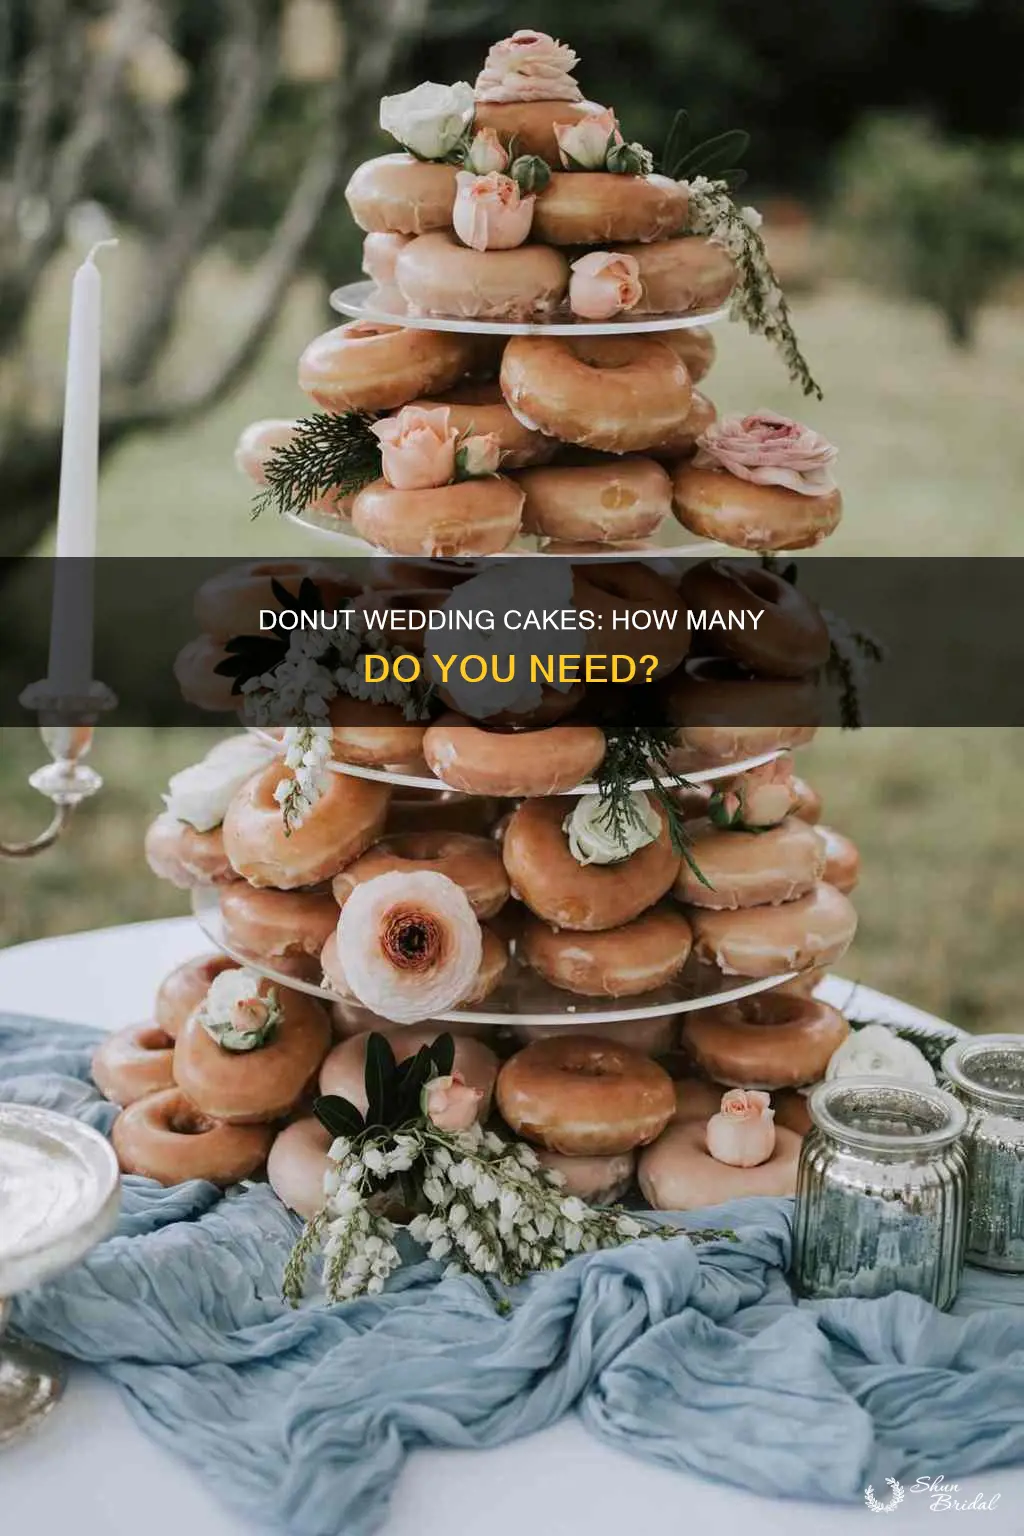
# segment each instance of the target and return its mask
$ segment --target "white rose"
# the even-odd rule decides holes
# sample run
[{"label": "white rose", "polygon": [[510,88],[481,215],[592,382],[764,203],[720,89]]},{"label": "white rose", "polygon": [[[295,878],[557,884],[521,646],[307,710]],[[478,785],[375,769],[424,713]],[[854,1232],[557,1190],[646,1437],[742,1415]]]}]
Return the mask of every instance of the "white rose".
[{"label": "white rose", "polygon": [[426,81],[407,93],[382,98],[380,105],[380,127],[414,154],[425,160],[441,160],[451,153],[462,137],[474,114],[473,88],[467,83],[461,81],[449,86]]},{"label": "white rose", "polygon": [[184,769],[172,776],[163,797],[168,813],[177,820],[187,823],[200,832],[209,832],[221,824],[231,799],[243,784],[273,758],[276,749],[251,734],[232,736],[215,746],[201,761]]},{"label": "white rose", "polygon": [[925,1057],[913,1043],[901,1038],[885,1025],[867,1025],[853,1031],[830,1059],[825,1074],[827,1080],[845,1077],[876,1076],[896,1078],[908,1082],[935,1085],[935,1073]]},{"label": "white rose", "polygon": [[[486,615],[486,628],[440,630],[434,649],[446,659],[455,655],[446,683],[431,656],[426,659],[424,669],[429,680],[442,687],[453,708],[473,719],[485,719],[504,712],[525,713],[539,706],[542,696],[542,682],[530,680],[530,657],[539,650],[537,628],[522,627],[523,618],[532,611],[572,609],[572,573],[569,561],[489,561],[486,571],[457,586],[443,604],[444,614]],[[499,672],[504,676],[513,664],[513,675],[507,683],[487,678],[476,684],[463,681],[458,670],[462,656],[497,654]],[[564,693],[571,688],[572,682],[554,682],[548,686]],[[506,614],[517,628],[508,627],[504,621]]]},{"label": "white rose", "polygon": [[630,799],[634,814],[625,821],[619,835],[610,818],[608,802],[598,795],[581,795],[572,814],[562,823],[572,855],[580,865],[606,865],[619,862],[655,841],[661,831],[661,818],[645,793],[632,793]]}]

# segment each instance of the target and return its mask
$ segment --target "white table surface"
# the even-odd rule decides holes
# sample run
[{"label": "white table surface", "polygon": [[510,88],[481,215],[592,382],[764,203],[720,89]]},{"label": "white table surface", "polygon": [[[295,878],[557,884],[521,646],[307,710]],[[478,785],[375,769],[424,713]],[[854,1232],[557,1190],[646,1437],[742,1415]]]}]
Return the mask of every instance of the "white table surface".
[{"label": "white table surface", "polygon": [[[414,1451],[398,1479],[383,1536],[577,1536],[645,1536],[648,1531],[785,1536],[855,1536],[873,1516],[863,1507],[770,1500],[646,1463],[600,1444],[571,1417],[547,1431],[492,1451]],[[0,1530],[8,1536],[158,1536],[253,1536],[256,1529],[232,1514],[185,1465],[147,1438],[130,1418],[116,1390],[91,1368],[75,1366],[64,1403],[36,1434],[0,1452]],[[113,928],[14,947],[0,954],[0,1011],[29,1013],[113,1029],[148,1016],[156,986],[167,969],[210,946],[191,918]],[[998,1469],[984,1477],[957,1480],[954,1468],[926,1464],[915,1470],[921,1476],[959,1482],[959,1500],[1000,1495],[994,1510],[933,1512],[927,1493],[909,1493],[882,1529],[921,1536],[943,1530],[942,1515],[980,1536],[1019,1536],[1024,1530],[1024,1469]],[[869,1016],[910,1016],[914,1011],[866,989],[858,992],[858,1010]],[[848,996],[848,987],[838,982],[837,1002]]]}]

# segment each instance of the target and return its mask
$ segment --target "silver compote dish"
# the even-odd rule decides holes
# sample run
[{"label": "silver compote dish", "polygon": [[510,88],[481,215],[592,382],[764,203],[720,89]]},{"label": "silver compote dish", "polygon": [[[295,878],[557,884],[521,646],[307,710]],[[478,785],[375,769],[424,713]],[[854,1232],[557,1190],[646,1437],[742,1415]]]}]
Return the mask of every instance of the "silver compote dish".
[{"label": "silver compote dish", "polygon": [[111,1146],[100,1134],[70,1117],[53,1111],[11,1103],[0,1103],[0,1445],[36,1425],[52,1408],[63,1391],[64,1377],[59,1357],[35,1345],[3,1336],[11,1296],[52,1278],[77,1262],[114,1228],[120,1203],[120,1182],[117,1161]]}]

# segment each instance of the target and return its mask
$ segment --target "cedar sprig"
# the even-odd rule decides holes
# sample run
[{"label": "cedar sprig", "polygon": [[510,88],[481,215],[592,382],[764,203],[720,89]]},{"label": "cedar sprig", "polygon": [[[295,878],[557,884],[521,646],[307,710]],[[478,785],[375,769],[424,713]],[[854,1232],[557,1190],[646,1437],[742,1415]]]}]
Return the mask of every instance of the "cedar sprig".
[{"label": "cedar sprig", "polygon": [[885,658],[884,648],[869,634],[840,627],[830,627],[830,650],[826,668],[826,677],[839,688],[840,723],[843,729],[861,729],[865,723],[860,693],[861,663],[865,661],[875,664],[881,663]]},{"label": "cedar sprig", "polygon": [[673,790],[692,790],[694,786],[670,767],[669,756],[674,734],[670,728],[630,727],[606,733],[606,752],[597,774],[599,794],[607,808],[606,818],[615,839],[626,846],[630,827],[641,824],[631,797],[635,781],[651,778],[652,786],[648,793],[665,817],[674,850],[680,854],[696,877],[707,887],[712,887],[692,856],[689,837],[680,807],[673,795]]},{"label": "cedar sprig", "polygon": [[264,469],[266,485],[253,502],[253,517],[268,509],[280,514],[302,511],[306,506],[333,491],[340,497],[353,494],[381,475],[381,446],[370,430],[375,418],[366,412],[350,411],[340,414],[318,413],[298,421],[291,440],[269,453]]}]

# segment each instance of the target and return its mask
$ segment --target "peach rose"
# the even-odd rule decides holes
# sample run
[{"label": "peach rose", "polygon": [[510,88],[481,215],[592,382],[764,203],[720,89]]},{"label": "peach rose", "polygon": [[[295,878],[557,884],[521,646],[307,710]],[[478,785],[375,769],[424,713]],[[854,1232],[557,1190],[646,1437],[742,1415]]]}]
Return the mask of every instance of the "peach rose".
[{"label": "peach rose", "polygon": [[765,828],[779,825],[796,805],[796,791],[794,787],[792,761],[789,757],[783,756],[748,770],[734,779],[729,787],[719,798],[717,812],[713,811],[713,818],[719,825],[730,825],[738,820],[748,827]]},{"label": "peach rose", "polygon": [[395,267],[398,255],[412,237],[407,235],[387,232],[374,232],[366,235],[363,244],[362,271],[381,287],[392,287],[395,282]]},{"label": "peach rose", "polygon": [[637,260],[634,256],[599,251],[588,253],[571,264],[569,299],[571,311],[582,318],[597,321],[605,320],[632,308],[639,302],[642,292]]},{"label": "peach rose", "polygon": [[482,176],[463,171],[456,176],[457,190],[453,213],[453,223],[456,234],[464,244],[478,251],[513,248],[523,244],[529,234],[532,223],[535,199],[533,195],[523,196],[516,180],[495,172]]},{"label": "peach rose", "polygon": [[723,1095],[719,1112],[709,1119],[705,1134],[707,1150],[714,1160],[736,1167],[754,1167],[766,1162],[773,1154],[776,1138],[773,1111],[770,1106],[770,1097],[767,1093],[753,1090],[731,1089]]},{"label": "peach rose", "polygon": [[456,459],[459,471],[465,478],[473,478],[496,474],[499,467],[501,452],[500,440],[494,432],[472,436],[464,439],[457,451]]},{"label": "peach rose", "polygon": [[450,1075],[435,1078],[428,1082],[424,1088],[421,1101],[423,1111],[434,1126],[443,1131],[456,1132],[467,1130],[477,1121],[483,1096],[482,1090],[466,1085],[463,1075],[456,1071]]},{"label": "peach rose", "polygon": [[467,151],[465,163],[468,170],[481,176],[496,172],[501,174],[507,170],[510,162],[509,154],[493,128],[487,127],[476,132]]},{"label": "peach rose", "polygon": [[826,495],[836,489],[831,469],[838,452],[823,436],[807,426],[769,411],[762,411],[745,417],[729,416],[716,421],[697,439],[698,453],[694,461],[699,467],[717,466],[725,469],[739,478],[758,485],[777,485],[807,496]]},{"label": "peach rose", "polygon": [[266,1029],[270,1016],[270,1011],[265,1001],[257,996],[236,1003],[231,1014],[231,1026],[238,1034],[260,1034]]},{"label": "peach rose", "polygon": [[531,30],[520,30],[491,47],[474,87],[476,101],[500,103],[547,100],[580,101],[583,95],[571,74],[579,59],[572,49],[544,33]]},{"label": "peach rose", "polygon": [[553,125],[562,165],[566,168],[590,171],[604,170],[610,143],[621,143],[622,139],[614,113],[608,108],[572,123],[557,123]]},{"label": "peach rose", "polygon": [[383,475],[390,485],[399,490],[428,489],[448,484],[454,479],[457,431],[450,423],[450,412],[447,407],[427,408],[407,405],[394,416],[375,422],[370,429],[381,443]]}]

